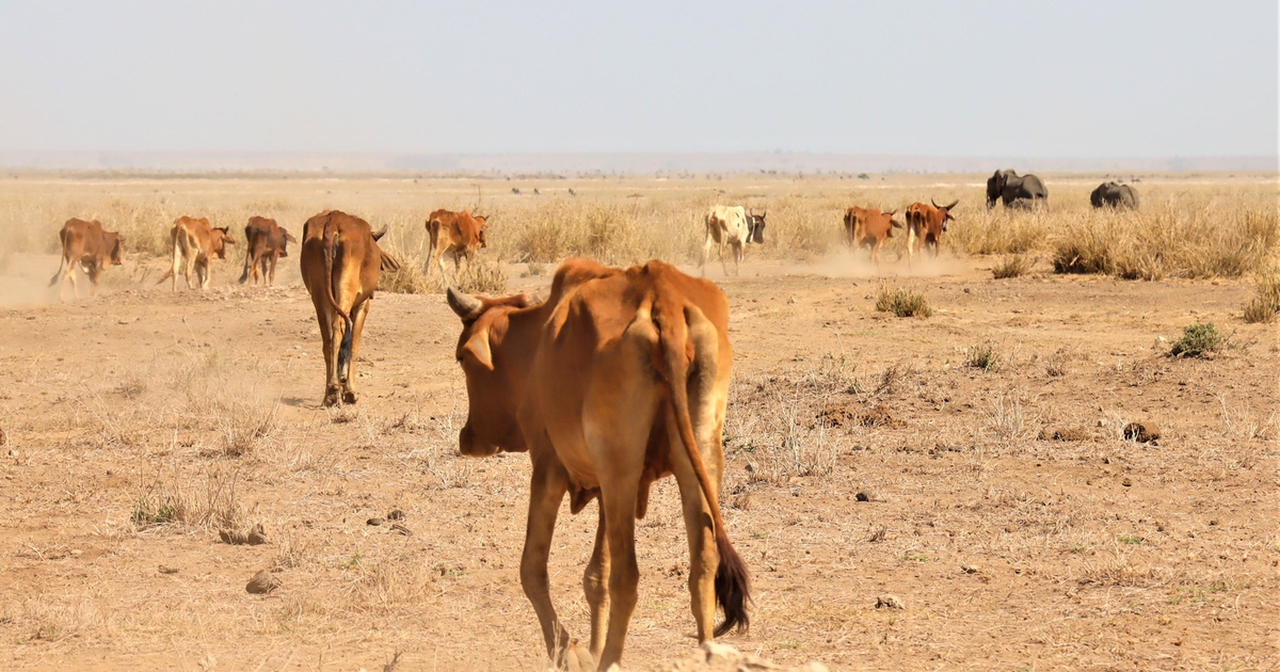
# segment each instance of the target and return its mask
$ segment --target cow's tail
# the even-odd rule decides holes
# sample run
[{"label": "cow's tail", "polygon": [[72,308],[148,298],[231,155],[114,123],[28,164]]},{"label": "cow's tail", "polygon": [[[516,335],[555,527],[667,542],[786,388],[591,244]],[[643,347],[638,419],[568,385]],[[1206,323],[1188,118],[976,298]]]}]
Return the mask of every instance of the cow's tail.
[{"label": "cow's tail", "polygon": [[715,628],[714,636],[720,636],[734,629],[742,630],[750,625],[745,603],[750,599],[749,576],[744,562],[731,544],[720,510],[717,488],[712,486],[694,433],[690,414],[688,390],[689,351],[695,346],[690,342],[689,319],[706,319],[697,309],[655,304],[661,352],[666,365],[673,409],[679,433],[711,513],[719,562],[715,578],[716,599],[724,614],[724,621]]},{"label": "cow's tail", "polygon": [[326,219],[323,231],[323,253],[325,264],[325,286],[327,299],[334,310],[343,320],[345,328],[338,355],[338,371],[344,371],[350,362],[352,352],[354,331],[350,315],[340,307],[335,297],[333,271],[336,242],[339,233],[334,227],[332,214]]},{"label": "cow's tail", "polygon": [[244,269],[242,275],[239,279],[239,284],[245,284],[248,280],[250,276],[254,261],[253,256],[253,247],[252,242],[248,240],[249,236],[248,235],[249,230],[246,226],[246,257],[244,265]]},{"label": "cow's tail", "polygon": [[53,287],[59,280],[63,273],[64,266],[68,265],[69,249],[67,243],[67,231],[65,227],[59,234],[62,250],[60,258],[60,263],[58,269],[50,280],[49,287]]},{"label": "cow's tail", "polygon": [[[175,277],[178,266],[178,258],[181,253],[179,246],[178,237],[181,233],[178,226],[176,225],[171,231],[171,238],[173,259],[169,269],[157,281],[156,286],[160,285],[167,279]],[[174,281],[176,290],[176,278]]]}]

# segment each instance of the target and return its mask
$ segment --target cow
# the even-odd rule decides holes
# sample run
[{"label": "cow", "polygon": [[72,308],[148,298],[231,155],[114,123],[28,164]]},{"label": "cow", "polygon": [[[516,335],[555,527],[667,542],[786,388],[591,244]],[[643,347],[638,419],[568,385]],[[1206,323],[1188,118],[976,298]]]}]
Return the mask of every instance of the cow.
[{"label": "cow", "polygon": [[257,284],[260,269],[264,285],[273,285],[278,258],[288,258],[287,243],[297,243],[297,239],[277,224],[275,220],[258,216],[252,216],[245,227],[246,245],[246,255],[243,273],[238,282],[243,284],[252,279],[253,285]]},{"label": "cow", "polygon": [[905,213],[906,225],[908,233],[907,247],[909,267],[913,260],[916,245],[919,240],[923,251],[930,250],[933,258],[937,257],[941,235],[947,231],[947,221],[956,221],[950,211],[958,204],[958,199],[947,206],[938,206],[932,199],[929,205],[917,202],[908,207]]},{"label": "cow", "polygon": [[429,238],[432,257],[429,261],[426,271],[430,277],[434,266],[438,265],[443,279],[446,273],[445,258],[452,258],[455,268],[454,281],[458,283],[462,271],[461,262],[465,259],[469,268],[478,249],[487,247],[486,233],[487,221],[486,216],[474,215],[467,211],[455,212],[443,209],[439,209],[431,213],[425,224]]},{"label": "cow", "polygon": [[1090,195],[1091,204],[1095,208],[1110,207],[1118,209],[1137,209],[1139,204],[1138,194],[1131,185],[1117,183],[1112,180],[1099,185]]},{"label": "cow", "polygon": [[1048,193],[1047,189],[1038,177],[1033,174],[1020,176],[1013,170],[997,170],[987,182],[987,208],[993,208],[998,200],[1002,200],[1006,207],[1012,206],[1016,200],[1023,199],[1029,200],[1034,202],[1043,201],[1047,202]]},{"label": "cow", "polygon": [[326,368],[326,382],[323,405],[331,406],[337,403],[354,404],[357,400],[354,363],[359,352],[361,333],[381,272],[399,270],[399,263],[379,247],[377,242],[386,232],[386,227],[375,234],[365,220],[340,211],[328,210],[311,217],[304,225],[300,257],[302,279],[312,299],[320,329]]},{"label": "cow", "polygon": [[[576,656],[580,665],[586,654],[575,648],[549,597],[548,560],[557,513],[567,492],[575,515],[594,499],[599,499],[599,519],[594,548],[582,580],[591,618],[590,656],[602,671],[620,660],[630,619],[636,606],[639,576],[635,551],[635,521],[646,514],[651,483],[671,473],[677,479],[691,558],[688,586],[700,643],[748,625],[749,578],[744,562],[731,545],[718,503],[724,467],[722,437],[733,353],[728,338],[728,301],[713,283],[687,276],[659,260],[624,270],[607,268],[587,260],[569,259],[556,271],[548,300],[531,307],[523,295],[496,299],[473,297],[448,288],[447,302],[464,323],[455,353],[466,378],[469,406],[467,422],[459,434],[459,452],[470,457],[528,450],[533,465],[526,535],[520,570],[521,584],[538,617],[549,657],[561,666]],[[717,603],[725,617],[717,627],[714,622]]]},{"label": "cow", "polygon": [[172,248],[172,267],[155,283],[158,285],[171,278],[173,291],[177,291],[177,273],[182,270],[189,289],[195,289],[191,278],[193,271],[196,275],[196,282],[201,290],[207,289],[210,282],[210,262],[215,259],[225,259],[226,245],[236,244],[227,227],[211,227],[206,217],[197,219],[186,216],[177,218],[170,232]]},{"label": "cow", "polygon": [[91,296],[96,296],[102,273],[109,267],[122,264],[122,247],[125,239],[119,233],[106,231],[98,220],[87,221],[75,218],[66,221],[59,234],[62,250],[59,267],[51,279],[48,287],[52,287],[61,280],[62,284],[59,289],[59,299],[64,300],[66,281],[70,279],[74,297],[78,295],[76,269],[77,265],[81,267],[91,281]]},{"label": "cow", "polygon": [[748,242],[763,243],[764,215],[748,217],[746,210],[741,206],[731,206],[715,205],[704,217],[706,232],[701,268],[704,278],[706,273],[705,267],[712,247],[718,244],[719,256],[724,272],[728,275],[724,254],[726,245],[731,247],[735,263],[735,275],[739,270],[739,266],[745,246]]},{"label": "cow", "polygon": [[870,258],[874,263],[879,264],[879,250],[886,239],[891,238],[893,228],[904,228],[903,224],[892,218],[897,209],[885,213],[877,209],[868,209],[854,206],[847,209],[844,218],[845,231],[850,244],[851,252],[856,252],[859,247],[870,247]]}]

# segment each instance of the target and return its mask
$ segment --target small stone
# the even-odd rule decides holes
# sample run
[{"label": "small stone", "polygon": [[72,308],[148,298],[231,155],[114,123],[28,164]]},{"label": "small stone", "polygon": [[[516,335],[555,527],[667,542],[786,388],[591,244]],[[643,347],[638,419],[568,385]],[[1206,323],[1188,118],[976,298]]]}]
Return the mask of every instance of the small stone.
[{"label": "small stone", "polygon": [[367,520],[366,524],[370,526],[379,526],[385,524],[385,519],[378,517],[374,517]]},{"label": "small stone", "polygon": [[1122,480],[1122,486],[1127,487],[1131,487],[1132,485],[1132,480],[1127,477]]},{"label": "small stone", "polygon": [[159,565],[158,568],[159,573],[168,575],[177,574],[180,570],[177,568],[171,567],[164,565]]},{"label": "small stone", "polygon": [[396,523],[390,526],[390,530],[398,533],[404,536],[412,536],[413,532],[403,525]]},{"label": "small stone", "polygon": [[856,493],[855,500],[859,502],[868,502],[873,499],[871,491],[864,490]]},{"label": "small stone", "polygon": [[981,568],[980,565],[974,564],[962,564],[961,567],[962,572],[969,574],[976,574],[981,572]]},{"label": "small stone", "polygon": [[251,594],[267,594],[276,590],[281,586],[280,582],[276,577],[266,570],[263,570],[256,573],[246,586],[246,591]]},{"label": "small stone", "polygon": [[891,594],[888,594],[877,597],[875,608],[904,609],[904,605],[900,598]]},{"label": "small stone", "polygon": [[397,508],[390,511],[386,516],[386,520],[397,521],[402,520],[406,517],[403,511]]}]

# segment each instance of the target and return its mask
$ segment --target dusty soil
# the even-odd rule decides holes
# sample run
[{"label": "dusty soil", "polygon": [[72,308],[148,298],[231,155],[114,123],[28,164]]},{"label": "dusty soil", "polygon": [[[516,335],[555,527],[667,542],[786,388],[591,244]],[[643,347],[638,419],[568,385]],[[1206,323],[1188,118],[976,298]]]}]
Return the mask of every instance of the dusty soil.
[{"label": "dusty soil", "polygon": [[[793,666],[817,659],[836,669],[1276,669],[1280,547],[1275,440],[1280,358],[1274,325],[1245,325],[1237,315],[1252,290],[1244,281],[1134,282],[1043,274],[993,281],[989,261],[951,258],[923,277],[892,277],[891,283],[923,293],[936,311],[930,319],[896,318],[873,310],[880,281],[838,259],[811,268],[748,262],[739,278],[711,273],[731,299],[735,378],[727,432],[726,521],[754,576],[751,631],[723,639],[741,651]],[[545,665],[536,620],[517,582],[529,464],[522,454],[473,461],[456,456],[455,437],[465,415],[465,388],[452,354],[459,325],[440,295],[378,295],[367,325],[359,369],[363,396],[356,407],[321,409],[323,366],[312,308],[289,258],[272,289],[232,286],[238,268],[220,263],[210,292],[112,288],[96,299],[0,309],[0,365],[6,373],[0,403],[0,667],[7,669],[379,669],[400,652],[399,669],[539,669]],[[673,482],[661,483],[637,532],[643,583],[624,661],[635,670],[667,668],[694,648],[685,581],[687,555]],[[574,517],[564,508],[552,557],[553,592],[571,633],[587,636],[580,584],[596,520],[593,510]],[[1232,336],[1231,347],[1207,360],[1163,356],[1185,325],[1210,320]],[[30,293],[57,265],[52,255],[10,259],[6,287]],[[268,544],[227,545],[217,531],[263,524]],[[1158,424],[1162,436],[1152,443],[1125,441],[1122,428],[1134,421]],[[513,290],[545,291],[550,278],[511,271]],[[247,594],[246,582],[266,568],[281,585],[267,594]],[[401,529],[366,523],[399,508]],[[876,608],[890,594],[903,608]]]}]

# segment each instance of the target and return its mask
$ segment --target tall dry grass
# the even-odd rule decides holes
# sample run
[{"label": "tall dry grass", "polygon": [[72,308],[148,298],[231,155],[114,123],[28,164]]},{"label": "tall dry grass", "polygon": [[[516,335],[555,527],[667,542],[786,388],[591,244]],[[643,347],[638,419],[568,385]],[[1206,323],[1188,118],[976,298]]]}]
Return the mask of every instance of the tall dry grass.
[{"label": "tall dry grass", "polygon": [[[1096,211],[1089,206],[1088,193],[1102,177],[1044,176],[1051,192],[1049,208],[1029,213],[985,208],[983,182],[976,176],[892,176],[887,180],[850,182],[822,176],[693,176],[682,178],[603,177],[547,181],[540,196],[532,196],[532,177],[522,183],[522,195],[511,194],[513,182],[500,178],[441,178],[417,180],[410,177],[319,179],[314,177],[198,178],[65,177],[44,175],[0,182],[0,253],[55,253],[57,231],[68,217],[96,218],[125,235],[128,255],[167,256],[169,225],[179,215],[207,216],[215,226],[227,226],[238,239],[251,215],[272,216],[297,235],[305,219],[326,208],[339,208],[390,229],[382,243],[401,259],[422,263],[427,258],[424,218],[434,208],[469,209],[489,215],[489,247],[480,253],[487,263],[554,263],[571,256],[588,256],[609,264],[631,264],[655,257],[678,263],[695,263],[702,258],[703,214],[715,203],[742,204],[768,213],[764,245],[749,245],[746,256],[807,262],[845,249],[842,213],[851,204],[901,211],[914,201],[961,199],[942,245],[944,252],[963,255],[1025,255],[1048,258],[1060,272],[1098,273],[1141,279],[1235,277],[1254,272],[1276,260],[1280,241],[1275,180],[1157,176],[1138,185],[1144,206],[1136,212]],[[396,282],[402,291],[434,291],[410,273]],[[888,252],[904,252],[906,236],[900,232],[885,245]]]}]

